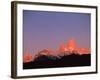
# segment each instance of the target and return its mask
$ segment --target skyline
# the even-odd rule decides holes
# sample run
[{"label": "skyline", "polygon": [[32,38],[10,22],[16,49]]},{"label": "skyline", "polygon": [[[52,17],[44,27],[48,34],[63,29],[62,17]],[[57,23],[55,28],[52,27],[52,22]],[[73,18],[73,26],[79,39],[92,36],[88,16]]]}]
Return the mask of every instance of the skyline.
[{"label": "skyline", "polygon": [[23,27],[24,41],[23,39],[24,43],[24,53],[29,52],[29,53],[33,53],[34,54],[43,49],[47,49],[56,50],[59,48],[58,46],[63,43],[65,44],[71,39],[75,39],[75,40],[79,46],[79,47],[86,48],[90,48],[91,44],[90,46],[90,40],[91,36],[90,33],[91,31],[90,26],[91,22],[90,24],[91,17],[90,14],[84,13],[79,13],[63,12],[59,12],[39,11],[23,10]]}]

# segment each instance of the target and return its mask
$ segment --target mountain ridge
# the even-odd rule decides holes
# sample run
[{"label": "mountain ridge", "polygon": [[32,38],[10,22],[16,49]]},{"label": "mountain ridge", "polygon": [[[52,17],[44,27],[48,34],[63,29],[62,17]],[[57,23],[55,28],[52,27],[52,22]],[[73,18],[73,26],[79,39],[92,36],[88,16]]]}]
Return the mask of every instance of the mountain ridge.
[{"label": "mountain ridge", "polygon": [[24,53],[24,63],[27,62],[35,61],[37,59],[41,56],[45,56],[53,59],[60,59],[64,56],[73,55],[73,54],[77,55],[90,54],[90,52],[91,54],[90,49],[86,48],[82,48],[78,47],[78,46],[75,40],[73,39],[71,39],[71,41],[70,39],[66,45],[62,44],[60,46],[56,51],[53,51],[49,49],[44,49],[38,52],[38,53],[33,55],[31,54],[27,55],[29,54],[25,55]]}]

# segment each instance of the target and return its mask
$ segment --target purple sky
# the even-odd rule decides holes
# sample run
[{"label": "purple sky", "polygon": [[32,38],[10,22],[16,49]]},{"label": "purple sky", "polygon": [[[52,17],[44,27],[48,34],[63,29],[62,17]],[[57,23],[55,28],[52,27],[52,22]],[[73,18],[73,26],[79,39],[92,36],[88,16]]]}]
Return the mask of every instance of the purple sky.
[{"label": "purple sky", "polygon": [[26,51],[26,50],[30,52],[31,53],[37,53],[37,52],[42,50],[44,49],[48,49],[57,50],[61,43],[65,43],[66,44],[70,39],[74,39],[76,40],[79,47],[88,48],[90,48],[90,21],[91,15],[86,13],[78,13],[62,12],[52,12],[42,11],[24,10],[23,13],[23,25],[24,41],[23,39],[24,43],[24,51]]}]

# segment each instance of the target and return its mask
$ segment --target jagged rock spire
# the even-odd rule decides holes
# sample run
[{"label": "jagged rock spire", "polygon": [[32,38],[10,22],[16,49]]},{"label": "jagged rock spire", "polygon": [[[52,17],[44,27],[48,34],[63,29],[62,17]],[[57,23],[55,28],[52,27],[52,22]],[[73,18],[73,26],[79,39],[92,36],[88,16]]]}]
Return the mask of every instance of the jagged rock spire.
[{"label": "jagged rock spire", "polygon": [[71,41],[70,39],[66,45],[67,49],[72,52],[72,51],[76,50],[77,46],[77,44],[75,40],[73,39],[71,39]]}]

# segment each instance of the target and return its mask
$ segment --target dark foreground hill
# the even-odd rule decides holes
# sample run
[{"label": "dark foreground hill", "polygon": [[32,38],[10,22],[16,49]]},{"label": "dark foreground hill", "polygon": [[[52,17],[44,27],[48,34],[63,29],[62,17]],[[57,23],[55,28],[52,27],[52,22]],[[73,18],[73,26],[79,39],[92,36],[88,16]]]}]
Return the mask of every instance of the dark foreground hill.
[{"label": "dark foreground hill", "polygon": [[63,67],[69,67],[84,66],[90,66],[91,64],[91,55],[90,54],[86,54],[80,55],[73,54],[71,55],[64,56],[58,59],[58,58],[53,57],[41,56],[34,61],[26,63],[23,63],[23,69],[29,69],[44,68],[48,68]]}]

